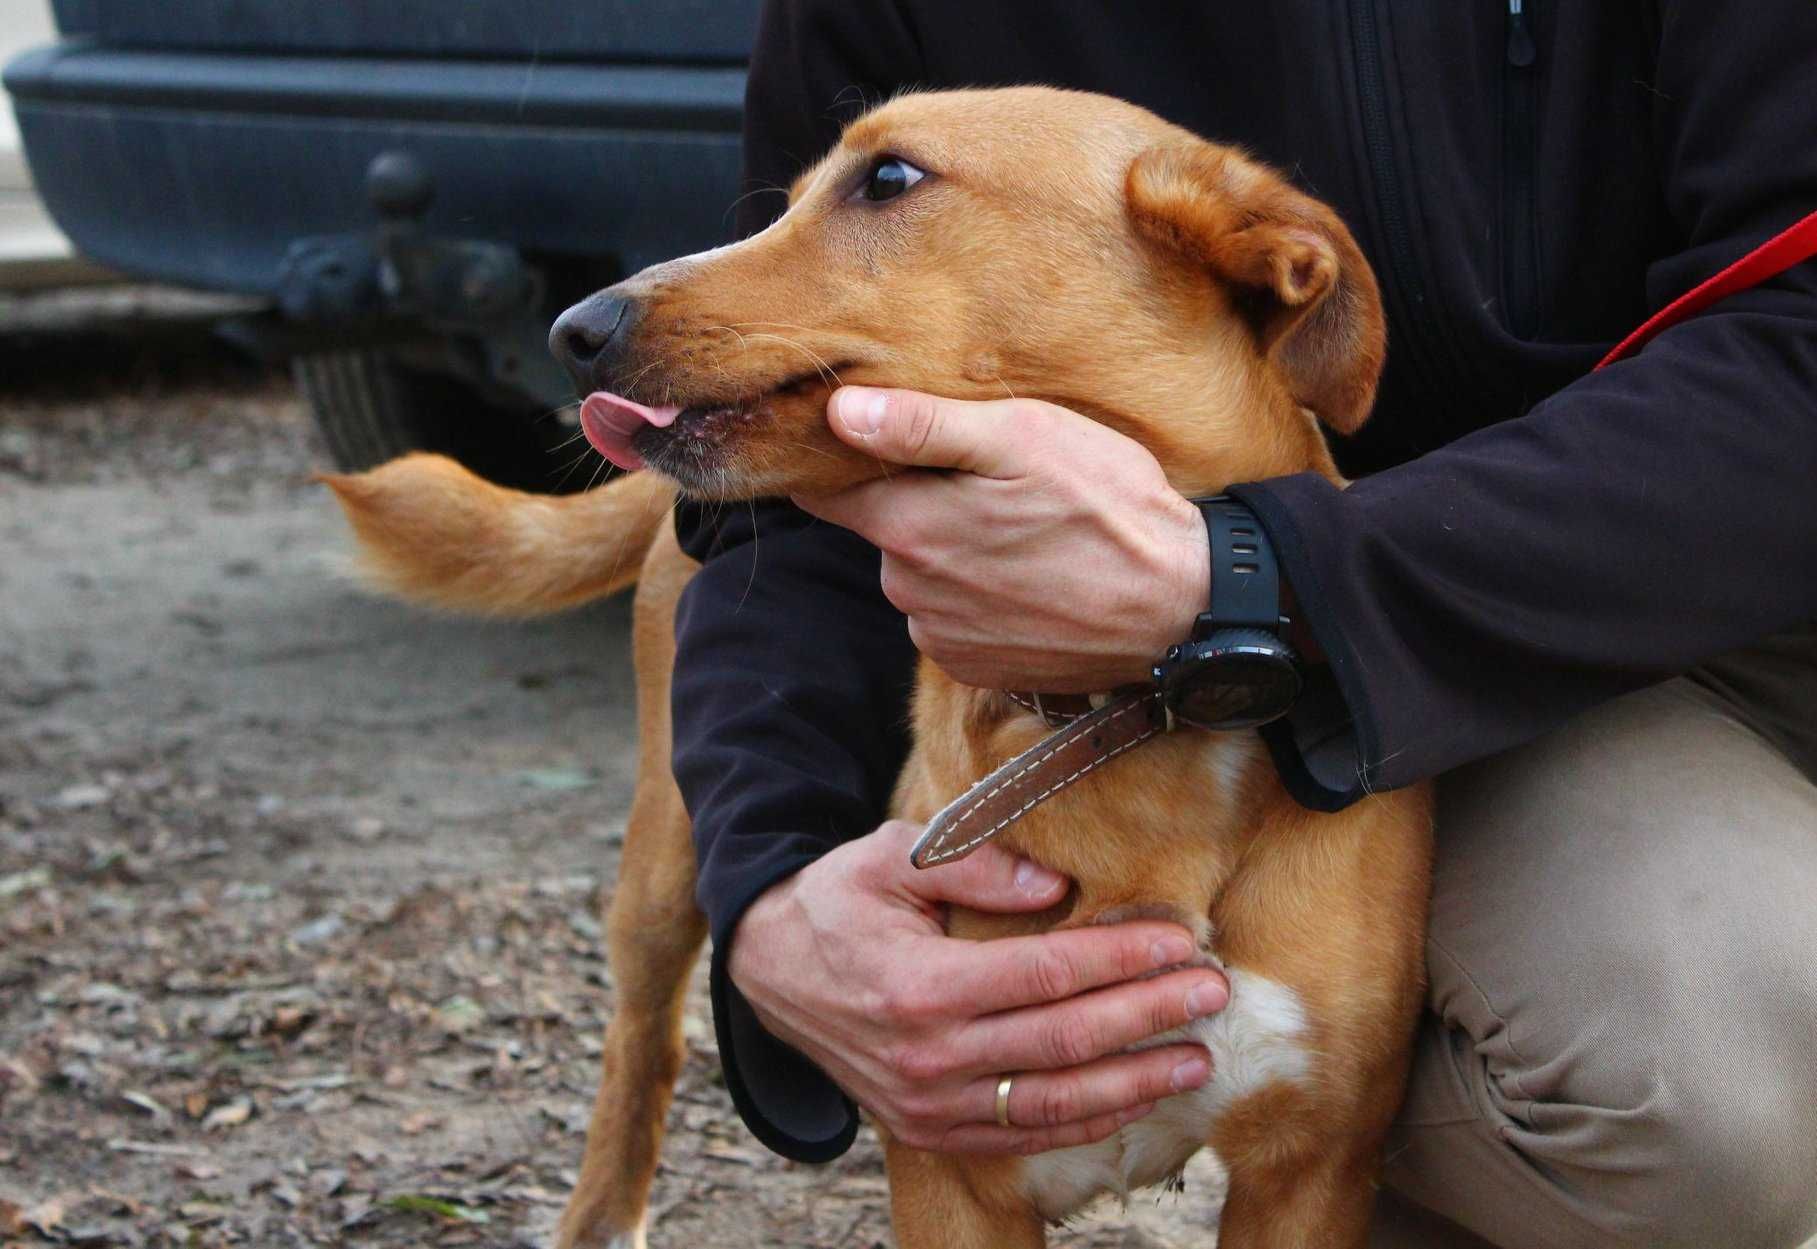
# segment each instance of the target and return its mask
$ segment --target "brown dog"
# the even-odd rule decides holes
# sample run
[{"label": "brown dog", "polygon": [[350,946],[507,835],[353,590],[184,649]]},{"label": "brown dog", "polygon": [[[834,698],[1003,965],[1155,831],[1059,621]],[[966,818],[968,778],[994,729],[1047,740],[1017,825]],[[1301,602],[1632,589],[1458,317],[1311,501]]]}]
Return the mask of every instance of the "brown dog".
[{"label": "brown dog", "polygon": [[[582,1174],[561,1226],[561,1246],[641,1246],[646,1199],[682,1046],[679,1025],[686,977],[703,937],[686,816],[668,766],[673,604],[692,571],[666,515],[673,488],[720,499],[838,490],[882,471],[827,430],[823,411],[835,379],[964,397],[1037,396],[1088,415],[1142,442],[1186,496],[1214,494],[1228,483],[1310,470],[1337,477],[1316,422],[1352,431],[1368,413],[1384,349],[1378,290],[1338,217],[1264,167],[1113,99],[1036,88],[904,96],[852,124],[834,151],[797,181],[783,219],[740,245],[655,267],[599,296],[634,310],[611,363],[613,396],[590,400],[589,435],[615,458],[654,467],[577,499],[536,498],[488,486],[446,460],[415,455],[369,474],[331,479],[380,583],[407,597],[471,611],[519,615],[561,608],[639,581],[634,622],[643,757],[608,937],[618,992]],[[1040,1246],[1046,1225],[1100,1195],[1164,1181],[1202,1146],[1214,1149],[1231,1176],[1218,1242],[1227,1248],[1362,1245],[1382,1140],[1401,1094],[1418,1003],[1429,858],[1429,797],[1418,790],[1375,795],[1339,814],[1312,814],[1288,798],[1254,734],[1181,731],[1161,737],[1043,804],[1003,835],[1011,847],[1078,882],[1066,904],[1036,919],[953,913],[950,931],[974,939],[1142,913],[1186,922],[1230,972],[1230,1007],[1184,1032],[1213,1051],[1213,1080],[1096,1144],[1025,1158],[956,1158],[886,1142],[897,1238],[905,1248]],[[1004,695],[960,686],[924,662],[914,705],[915,749],[898,787],[896,813],[920,821],[1048,730]],[[889,157],[927,174],[902,194],[874,203],[862,188]]]}]

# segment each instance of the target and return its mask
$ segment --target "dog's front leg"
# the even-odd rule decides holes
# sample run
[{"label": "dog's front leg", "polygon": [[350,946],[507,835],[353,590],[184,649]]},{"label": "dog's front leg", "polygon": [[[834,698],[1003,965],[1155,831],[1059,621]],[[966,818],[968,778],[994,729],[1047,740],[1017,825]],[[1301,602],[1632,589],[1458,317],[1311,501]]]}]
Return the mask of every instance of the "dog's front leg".
[{"label": "dog's front leg", "polygon": [[678,793],[646,805],[641,788],[629,825],[620,876],[608,917],[608,961],[616,991],[615,1007],[606,1032],[600,1084],[587,1134],[584,1162],[555,1241],[557,1249],[643,1249],[646,1209],[675,1084],[686,1056],[681,1022],[689,976],[705,936],[707,923],[693,902],[694,863],[688,823]]},{"label": "dog's front leg", "polygon": [[[600,1088],[587,1129],[587,1153],[556,1238],[556,1249],[643,1249],[643,1223],[672,1096],[687,1050],[680,1033],[691,967],[707,934],[707,921],[694,906],[694,853],[685,814],[678,820],[639,820],[634,807],[618,884],[607,923],[607,960],[617,994],[600,1061]],[[639,836],[659,837],[671,844],[643,855]]]},{"label": "dog's front leg", "polygon": [[696,866],[687,813],[671,772],[669,699],[675,598],[691,567],[684,563],[671,532],[662,533],[646,564],[633,611],[640,750],[637,784],[607,924],[607,952],[616,998],[604,1045],[601,1082],[588,1129],[584,1162],[555,1239],[556,1249],[643,1249],[648,1199],[674,1088],[685,1058],[682,1022],[689,976],[706,935],[706,921],[695,903]]},{"label": "dog's front leg", "polygon": [[1375,1178],[1379,1163],[1379,1143],[1372,1141],[1337,1141],[1331,1153],[1290,1163],[1245,1164],[1231,1169],[1230,1188],[1217,1231],[1219,1249],[1365,1249],[1370,1214],[1375,1201]]},{"label": "dog's front leg", "polygon": [[904,1146],[879,1129],[884,1142],[892,1208],[892,1221],[898,1249],[1042,1249],[1046,1245],[1045,1222],[1019,1194],[1020,1159],[1004,1157],[933,1154]]}]

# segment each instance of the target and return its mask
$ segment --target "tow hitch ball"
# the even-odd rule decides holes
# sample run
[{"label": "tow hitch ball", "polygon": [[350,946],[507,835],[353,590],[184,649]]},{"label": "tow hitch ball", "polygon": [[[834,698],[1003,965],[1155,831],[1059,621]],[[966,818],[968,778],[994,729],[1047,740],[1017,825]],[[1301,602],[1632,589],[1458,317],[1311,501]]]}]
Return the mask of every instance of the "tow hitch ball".
[{"label": "tow hitch ball", "polygon": [[379,224],[369,231],[303,238],[292,242],[279,267],[279,306],[286,318],[300,322],[332,322],[398,320],[449,329],[482,329],[537,310],[541,303],[541,276],[511,247],[489,242],[436,237],[424,227],[435,192],[434,179],[418,158],[404,151],[380,152],[369,164],[365,178],[366,198],[378,214]]}]

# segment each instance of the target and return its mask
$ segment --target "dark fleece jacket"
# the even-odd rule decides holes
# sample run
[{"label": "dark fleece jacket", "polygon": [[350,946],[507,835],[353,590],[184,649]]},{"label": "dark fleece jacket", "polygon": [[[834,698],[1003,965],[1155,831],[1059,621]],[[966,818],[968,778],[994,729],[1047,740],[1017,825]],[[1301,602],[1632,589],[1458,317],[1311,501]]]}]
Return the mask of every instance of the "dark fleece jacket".
[{"label": "dark fleece jacket", "polygon": [[[1121,95],[1210,138],[1245,145],[1338,209],[1382,278],[1390,324],[1388,366],[1372,422],[1337,451],[1357,483],[1345,492],[1310,474],[1244,485],[1327,657],[1295,714],[1266,734],[1284,778],[1301,803],[1336,810],[1371,789],[1405,785],[1533,738],[1585,708],[1817,615],[1817,264],[1806,264],[1663,334],[1633,359],[1592,375],[1590,366],[1645,316],[1817,206],[1817,25],[1808,0],[1663,0],[1629,5],[1355,0],[1192,5],[994,0],[782,0],[766,8],[749,84],[746,152],[750,186],[782,187],[826,149],[855,110],[905,87],[1045,83]],[[751,900],[774,882],[880,822],[905,747],[904,708],[915,659],[902,620],[879,593],[876,550],[781,503],[682,515],[684,545],[705,564],[682,600],[674,692],[675,768],[695,826],[700,900],[712,923],[714,1003],[727,1079],[744,1119],[771,1149],[812,1161],[842,1153],[856,1128],[852,1106],[818,1070],[762,1032],[724,972],[729,935]],[[782,196],[757,194],[741,203],[739,229],[749,233],[782,210]]]}]

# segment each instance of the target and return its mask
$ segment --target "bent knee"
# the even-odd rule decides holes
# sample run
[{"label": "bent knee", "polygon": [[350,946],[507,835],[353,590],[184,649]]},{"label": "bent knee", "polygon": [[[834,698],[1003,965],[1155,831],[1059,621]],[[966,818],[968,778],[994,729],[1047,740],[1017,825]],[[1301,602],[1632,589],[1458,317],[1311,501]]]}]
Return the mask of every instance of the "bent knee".
[{"label": "bent knee", "polygon": [[[1418,1154],[1431,1173],[1467,1184],[1469,1164],[1499,1176],[1501,1209],[1515,1244],[1797,1247],[1817,1230],[1817,971],[1817,911],[1817,787],[1759,736],[1674,684],[1618,699],[1530,746],[1456,774],[1440,787],[1440,833],[1429,950],[1433,1007],[1441,1019],[1424,1039],[1405,1124],[1474,1154],[1449,1161],[1436,1144]],[[1437,1208],[1442,1195],[1422,1184],[1417,1196]],[[1523,1215],[1549,1230],[1521,1233]]]},{"label": "bent knee", "polygon": [[[1671,1018],[1621,1036],[1611,1028],[1599,1036],[1595,1056],[1568,1060],[1556,1086],[1530,1101],[1509,1101],[1504,1139],[1555,1177],[1565,1203],[1620,1243],[1687,1249],[1796,1249],[1817,1233],[1817,1080],[1808,1045],[1814,1014],[1795,1020],[1770,1010],[1746,1024],[1711,1029]],[[1733,1004],[1710,1003],[1708,1011],[1735,1009]],[[1804,993],[1804,1007],[1817,1002],[1817,995]]]},{"label": "bent knee", "polygon": [[[1448,1029],[1435,1021],[1415,1076],[1414,1124],[1476,1119],[1485,1151],[1476,1161],[1516,1177],[1508,1192],[1541,1187],[1556,1223],[1547,1244],[1593,1247],[1613,1243],[1689,1249],[1796,1249],[1817,1233],[1817,1066],[1809,1043],[1817,1031],[1817,971],[1798,926],[1755,915],[1729,939],[1702,942],[1700,958],[1645,926],[1609,930],[1518,992],[1452,960],[1434,976],[1457,980]],[[1471,1104],[1446,1108],[1440,1069],[1460,1078]],[[1470,1164],[1429,1157],[1427,1164],[1465,1183]],[[1505,1210],[1493,1222],[1519,1227],[1521,1214]],[[1470,993],[1480,1006],[1475,1014],[1461,1007]]]}]

